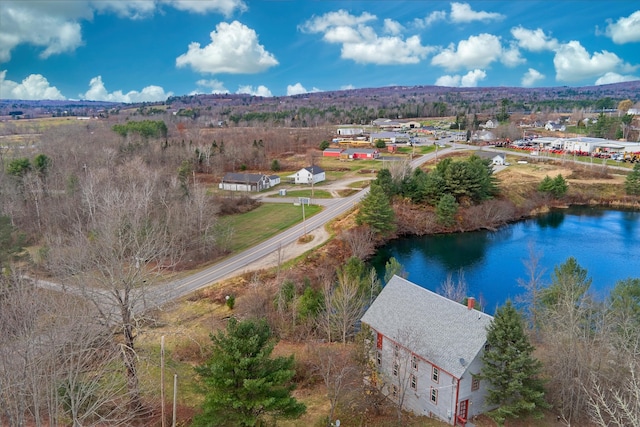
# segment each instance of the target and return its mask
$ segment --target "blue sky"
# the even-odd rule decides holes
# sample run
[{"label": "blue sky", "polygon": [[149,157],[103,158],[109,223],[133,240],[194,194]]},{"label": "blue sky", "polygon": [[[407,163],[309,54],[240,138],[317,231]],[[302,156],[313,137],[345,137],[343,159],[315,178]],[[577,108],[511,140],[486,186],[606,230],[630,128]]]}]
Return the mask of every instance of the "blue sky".
[{"label": "blue sky", "polygon": [[451,2],[434,1],[206,0],[0,0],[0,99],[81,99],[123,102],[162,101],[168,97],[200,93],[245,93],[264,96],[284,96],[310,92],[398,85],[436,85],[458,87],[484,87],[499,86],[536,87],[597,85],[640,79],[640,2],[633,0],[566,0],[544,1],[522,0]]}]

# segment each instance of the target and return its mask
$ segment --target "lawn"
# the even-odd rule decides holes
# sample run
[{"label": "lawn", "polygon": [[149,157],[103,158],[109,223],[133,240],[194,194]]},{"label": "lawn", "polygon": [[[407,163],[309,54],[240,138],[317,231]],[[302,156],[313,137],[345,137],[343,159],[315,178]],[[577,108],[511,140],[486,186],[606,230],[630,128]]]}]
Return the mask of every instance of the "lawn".
[{"label": "lawn", "polygon": [[311,187],[307,189],[293,190],[288,190],[285,196],[280,196],[276,194],[268,197],[275,197],[273,198],[282,197],[302,197],[311,198],[318,199],[316,198],[327,199],[332,198],[331,194],[328,191],[315,188],[312,193]]},{"label": "lawn", "polygon": [[[290,227],[302,221],[303,207],[290,204],[264,204],[259,207],[249,212],[222,218],[223,224],[231,227],[234,231],[231,247],[229,249],[233,252],[239,252],[257,244]],[[304,209],[306,219],[319,212],[322,208],[316,205],[305,205]]]}]

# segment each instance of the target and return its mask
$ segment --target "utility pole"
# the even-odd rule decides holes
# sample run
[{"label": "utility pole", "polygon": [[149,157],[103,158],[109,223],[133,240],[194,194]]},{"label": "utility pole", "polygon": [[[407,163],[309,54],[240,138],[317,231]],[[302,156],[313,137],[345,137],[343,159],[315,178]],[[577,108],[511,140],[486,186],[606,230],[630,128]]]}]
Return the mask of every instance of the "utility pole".
[{"label": "utility pole", "polygon": [[161,355],[160,353],[161,359],[161,427],[165,427],[165,409],[164,388],[165,388],[164,381],[164,373],[165,369],[164,356],[164,334],[161,338]]},{"label": "utility pole", "polygon": [[176,412],[177,392],[177,374],[174,374],[173,396],[173,410],[172,427],[176,427],[176,420],[177,416]]},{"label": "utility pole", "polygon": [[307,233],[306,226],[305,210],[304,205],[304,201],[301,203],[302,207],[303,220],[304,232],[304,237],[306,238]]}]

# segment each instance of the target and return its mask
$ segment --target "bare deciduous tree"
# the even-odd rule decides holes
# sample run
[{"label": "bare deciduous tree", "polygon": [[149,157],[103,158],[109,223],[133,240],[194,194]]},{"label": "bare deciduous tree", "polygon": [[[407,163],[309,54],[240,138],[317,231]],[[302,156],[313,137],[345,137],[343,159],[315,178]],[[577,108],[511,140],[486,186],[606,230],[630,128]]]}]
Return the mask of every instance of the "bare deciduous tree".
[{"label": "bare deciduous tree", "polygon": [[50,249],[49,265],[52,270],[82,289],[84,294],[93,301],[105,323],[119,326],[123,339],[121,344],[122,358],[126,369],[131,408],[135,410],[141,409],[138,388],[137,358],[135,344],[141,315],[146,307],[146,289],[166,270],[174,266],[182,250],[180,244],[174,244],[167,222],[165,209],[159,198],[159,189],[155,186],[159,175],[148,169],[138,158],[107,175],[103,175],[105,179],[95,193],[98,201],[95,205],[94,220],[86,223],[80,218],[70,232],[51,233],[48,237]]},{"label": "bare deciduous tree", "polygon": [[332,314],[330,319],[331,323],[331,329],[337,332],[343,344],[354,335],[356,322],[361,318],[364,313],[365,307],[365,298],[361,290],[360,282],[351,278],[346,272],[342,271],[338,273],[338,283],[336,288],[334,288],[331,299],[331,306],[328,307]]},{"label": "bare deciduous tree", "polygon": [[338,348],[334,345],[316,347],[310,350],[313,354],[313,374],[319,377],[322,381],[326,389],[330,405],[329,416],[330,423],[333,422],[336,409],[340,405],[346,405],[350,394],[355,390],[361,380],[357,366],[354,363],[349,350],[343,347]]},{"label": "bare deciduous tree", "polygon": [[452,273],[448,274],[446,279],[440,286],[437,293],[453,301],[457,302],[462,303],[467,296],[468,298],[468,286],[465,279],[464,275],[464,271],[462,268],[458,270],[457,281],[454,280]]},{"label": "bare deciduous tree", "polygon": [[627,379],[616,387],[608,388],[603,386],[598,380],[594,378],[591,383],[589,405],[591,418],[598,425],[604,427],[615,426],[619,427],[636,426],[640,425],[640,378],[638,375],[638,367],[637,360],[629,366],[629,375]]},{"label": "bare deciduous tree", "polygon": [[59,425],[67,423],[77,426],[104,425],[128,425],[131,421],[130,414],[122,403],[127,401],[127,391],[124,385],[121,365],[114,363],[120,356],[119,348],[113,342],[111,329],[100,323],[92,306],[78,297],[36,288],[22,276],[14,272],[9,276],[4,276],[0,282],[0,340],[3,344],[0,349],[0,425],[4,419],[11,425]]},{"label": "bare deciduous tree", "polygon": [[364,260],[375,252],[376,238],[376,234],[367,224],[356,228],[349,229],[344,231],[340,234],[340,239],[346,243],[351,252],[351,256],[354,256],[362,260]]},{"label": "bare deciduous tree", "polygon": [[534,245],[530,243],[528,246],[529,259],[523,261],[527,278],[517,280],[519,286],[524,289],[525,294],[515,299],[519,303],[524,304],[528,312],[529,321],[531,326],[536,333],[536,338],[539,326],[540,296],[541,289],[544,287],[543,279],[546,269],[541,266],[541,262],[542,255],[536,251]]}]

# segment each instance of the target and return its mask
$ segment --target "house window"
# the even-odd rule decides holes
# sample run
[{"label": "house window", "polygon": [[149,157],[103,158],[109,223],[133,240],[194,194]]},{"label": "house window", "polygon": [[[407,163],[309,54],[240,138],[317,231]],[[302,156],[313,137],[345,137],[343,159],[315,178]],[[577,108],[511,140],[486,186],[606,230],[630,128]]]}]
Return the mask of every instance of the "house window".
[{"label": "house window", "polygon": [[377,347],[378,349],[382,349],[383,341],[383,335],[381,333],[377,333]]},{"label": "house window", "polygon": [[432,380],[437,383],[439,382],[439,370],[438,368],[434,366],[432,369]]},{"label": "house window", "polygon": [[412,355],[412,367],[414,370],[418,370],[418,360],[416,355]]},{"label": "house window", "polygon": [[376,354],[376,362],[378,366],[381,366],[382,359],[382,355],[381,351],[377,351]]},{"label": "house window", "polygon": [[430,391],[430,400],[433,404],[437,405],[438,395],[438,391],[437,389],[432,387]]},{"label": "house window", "polygon": [[396,343],[394,346],[394,353],[393,353],[395,358],[397,358],[399,355],[399,347]]},{"label": "house window", "polygon": [[474,375],[472,375],[471,391],[476,391],[479,389],[480,385],[480,379],[478,376]]},{"label": "house window", "polygon": [[399,366],[397,361],[394,361],[393,366],[393,375],[396,376],[398,375],[398,372]]},{"label": "house window", "polygon": [[392,393],[393,397],[397,397],[398,393],[398,387],[395,385],[393,385],[392,388]]},{"label": "house window", "polygon": [[412,374],[410,377],[410,386],[413,390],[417,390],[417,380],[416,376]]}]

